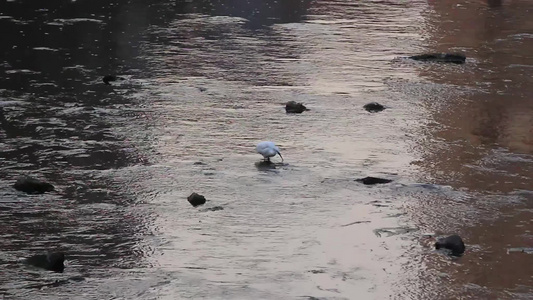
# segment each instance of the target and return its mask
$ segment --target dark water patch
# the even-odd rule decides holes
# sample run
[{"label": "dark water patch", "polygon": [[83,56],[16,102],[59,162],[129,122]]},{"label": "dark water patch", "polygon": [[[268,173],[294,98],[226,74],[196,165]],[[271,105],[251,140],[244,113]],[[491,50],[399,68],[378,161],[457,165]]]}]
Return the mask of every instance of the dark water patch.
[{"label": "dark water patch", "polygon": [[219,211],[224,210],[224,207],[220,206],[215,206],[213,207],[205,208],[201,210],[202,212]]},{"label": "dark water patch", "polygon": [[61,279],[63,280],[58,279],[54,281],[49,283],[31,284],[26,285],[21,288],[28,289],[35,289],[40,290],[46,288],[58,287],[63,285],[75,283],[79,282],[83,282],[86,278],[79,276],[76,276],[65,279]]}]

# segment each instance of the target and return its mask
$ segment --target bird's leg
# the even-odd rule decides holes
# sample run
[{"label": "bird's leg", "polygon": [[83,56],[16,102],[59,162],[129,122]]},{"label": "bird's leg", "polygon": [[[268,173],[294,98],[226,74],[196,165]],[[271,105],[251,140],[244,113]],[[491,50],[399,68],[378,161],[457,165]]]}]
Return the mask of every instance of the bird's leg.
[{"label": "bird's leg", "polygon": [[267,161],[270,163],[271,162],[270,157],[267,157]]}]

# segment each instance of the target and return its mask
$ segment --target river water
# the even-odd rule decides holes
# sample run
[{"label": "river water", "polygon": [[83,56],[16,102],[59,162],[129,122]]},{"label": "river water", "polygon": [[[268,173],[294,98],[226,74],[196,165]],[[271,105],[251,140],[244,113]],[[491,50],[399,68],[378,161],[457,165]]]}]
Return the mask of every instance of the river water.
[{"label": "river water", "polygon": [[[7,299],[530,299],[533,295],[533,255],[512,249],[533,246],[533,90],[532,86],[533,58],[533,3],[527,0],[487,1],[416,0],[242,1],[129,0],[25,1],[13,0],[0,3],[0,122],[0,297]],[[66,252],[67,268],[62,275],[34,269],[19,262],[21,258],[49,250]],[[400,57],[427,52],[464,52],[468,58],[464,66],[413,62]],[[20,175],[31,175],[54,183],[57,191],[41,195],[25,195],[10,187]],[[435,237],[459,233],[468,245],[464,256],[454,259],[432,250]],[[261,140],[276,141],[285,160],[269,167],[262,166],[254,145]],[[393,183],[367,187],[353,180],[369,175],[393,179]],[[284,114],[285,101],[303,102],[311,110],[299,115]],[[194,191],[209,199],[204,207],[192,208],[185,198]],[[367,113],[361,106],[375,100],[388,108],[380,113]],[[106,85],[100,80],[106,74],[118,74],[126,79]]]}]

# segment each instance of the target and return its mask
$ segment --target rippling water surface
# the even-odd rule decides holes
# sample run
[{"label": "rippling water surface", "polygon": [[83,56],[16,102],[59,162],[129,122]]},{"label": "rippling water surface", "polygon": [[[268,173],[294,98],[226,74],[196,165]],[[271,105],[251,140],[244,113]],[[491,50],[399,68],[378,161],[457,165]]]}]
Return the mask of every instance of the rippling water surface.
[{"label": "rippling water surface", "polygon": [[[533,91],[531,84],[533,37],[532,4],[527,0],[491,1],[347,1],[228,1],[14,1],[0,3],[0,25],[4,42],[0,46],[0,295],[8,299],[392,299],[525,299],[533,296],[532,254],[508,251],[512,248],[533,247]],[[65,251],[68,260],[65,272],[59,275],[21,265],[20,258],[48,250]],[[459,233],[468,245],[464,257],[452,259],[433,250],[434,236]],[[424,64],[401,58],[424,52],[464,52],[468,58],[465,65]],[[28,196],[11,188],[20,175],[31,175],[54,183],[57,192]],[[267,167],[259,163],[262,157],[255,153],[255,143],[264,140],[276,141],[286,161]],[[367,187],[353,180],[367,176],[377,176],[395,180],[390,184]],[[311,110],[299,115],[285,114],[284,103],[290,101],[302,102]],[[194,191],[209,199],[204,207],[192,208],[185,198]],[[374,101],[384,104],[388,109],[374,114],[364,111],[362,105]],[[117,74],[125,78],[109,86],[100,81],[105,74]]]}]

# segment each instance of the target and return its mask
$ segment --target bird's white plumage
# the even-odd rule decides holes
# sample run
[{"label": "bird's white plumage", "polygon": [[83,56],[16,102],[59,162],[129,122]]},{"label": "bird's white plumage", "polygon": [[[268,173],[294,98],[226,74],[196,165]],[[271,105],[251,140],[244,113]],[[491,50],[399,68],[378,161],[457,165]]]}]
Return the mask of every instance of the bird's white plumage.
[{"label": "bird's white plumage", "polygon": [[259,143],[258,143],[256,147],[256,151],[264,157],[265,159],[269,159],[269,158],[274,156],[278,153],[282,159],[279,148],[272,142],[268,141],[264,141]]}]

